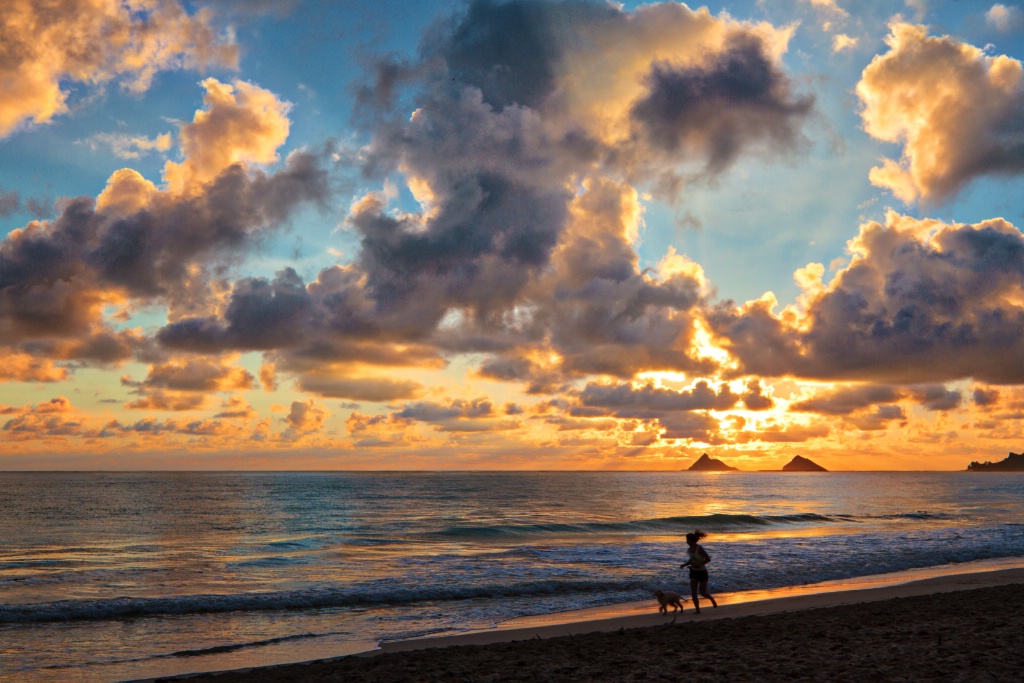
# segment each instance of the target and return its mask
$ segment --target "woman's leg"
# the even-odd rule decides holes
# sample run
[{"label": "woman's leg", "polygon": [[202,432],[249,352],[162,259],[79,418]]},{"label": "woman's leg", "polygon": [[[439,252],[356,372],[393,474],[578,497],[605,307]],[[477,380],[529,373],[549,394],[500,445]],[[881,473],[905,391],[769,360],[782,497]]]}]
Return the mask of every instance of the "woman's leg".
[{"label": "woman's leg", "polygon": [[698,595],[699,585],[699,581],[695,579],[691,579],[691,594],[696,613],[700,615],[700,608]]},{"label": "woman's leg", "polygon": [[[717,603],[713,597],[708,593],[707,588],[707,581],[701,581],[699,584],[699,589],[700,595],[709,599],[714,607],[717,608]],[[696,603],[696,596],[694,599]]]}]

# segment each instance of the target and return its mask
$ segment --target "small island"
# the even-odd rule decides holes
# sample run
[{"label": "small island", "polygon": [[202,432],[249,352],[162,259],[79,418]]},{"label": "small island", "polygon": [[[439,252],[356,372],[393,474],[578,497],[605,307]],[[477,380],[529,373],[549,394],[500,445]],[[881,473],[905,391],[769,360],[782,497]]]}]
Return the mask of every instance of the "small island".
[{"label": "small island", "polygon": [[687,471],[738,471],[738,468],[730,466],[717,459],[709,457],[707,453],[705,453],[689,467]]},{"label": "small island", "polygon": [[828,470],[809,459],[796,454],[790,462],[783,466],[782,471],[791,472],[827,472]]},{"label": "small island", "polygon": [[995,462],[988,461],[982,462],[973,461],[967,466],[967,471],[972,472],[1024,472],[1024,453],[1016,453],[1010,452],[1007,458],[1001,461]]},{"label": "small island", "polygon": [[759,470],[761,472],[828,472],[828,470],[807,458],[797,455],[792,458],[790,462],[785,465],[781,469]]}]

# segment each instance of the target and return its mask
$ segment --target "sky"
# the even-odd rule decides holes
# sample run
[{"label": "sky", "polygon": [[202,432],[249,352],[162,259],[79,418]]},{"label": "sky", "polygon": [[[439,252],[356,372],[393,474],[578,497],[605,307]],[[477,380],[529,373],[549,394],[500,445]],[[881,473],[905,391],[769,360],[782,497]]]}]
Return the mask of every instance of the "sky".
[{"label": "sky", "polygon": [[832,470],[962,470],[971,460],[998,460],[1024,446],[1024,14],[1021,4],[918,0],[764,0],[697,5],[579,0],[362,1],[7,0],[0,22],[0,470],[424,470],[519,469],[679,470],[705,452],[743,470],[777,469],[799,453]]}]

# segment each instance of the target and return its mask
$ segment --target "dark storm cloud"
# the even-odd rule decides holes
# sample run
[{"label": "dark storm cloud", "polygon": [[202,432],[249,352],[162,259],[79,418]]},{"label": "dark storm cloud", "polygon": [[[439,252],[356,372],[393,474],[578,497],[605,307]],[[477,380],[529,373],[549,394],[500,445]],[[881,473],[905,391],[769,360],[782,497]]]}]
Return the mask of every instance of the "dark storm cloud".
[{"label": "dark storm cloud", "polygon": [[997,218],[977,225],[945,225],[890,214],[886,225],[867,223],[853,242],[856,257],[849,266],[837,274],[833,283],[810,302],[800,329],[788,327],[761,302],[737,308],[725,304],[708,312],[708,321],[742,363],[741,372],[769,376],[791,375],[819,379],[844,379],[898,383],[943,382],[970,377],[996,385],[1024,382],[1024,308],[1018,296],[1024,279],[1024,237],[1017,228]]},{"label": "dark storm cloud", "polygon": [[654,64],[647,78],[648,94],[633,106],[632,117],[654,147],[674,152],[690,147],[706,158],[706,170],[718,173],[732,163],[743,148],[764,142],[776,150],[792,149],[801,139],[800,126],[813,107],[813,96],[793,96],[789,80],[766,55],[761,40],[754,36],[735,34],[723,53],[711,56],[710,63],[696,67],[677,68],[665,63]]}]

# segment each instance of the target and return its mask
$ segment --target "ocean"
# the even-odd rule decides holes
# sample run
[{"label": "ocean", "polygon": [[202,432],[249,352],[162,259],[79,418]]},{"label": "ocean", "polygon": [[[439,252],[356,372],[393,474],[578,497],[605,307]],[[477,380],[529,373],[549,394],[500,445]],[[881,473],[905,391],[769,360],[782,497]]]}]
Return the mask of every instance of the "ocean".
[{"label": "ocean", "polygon": [[947,472],[846,473],[534,472],[381,472],[207,473],[0,473],[0,681],[113,681],[335,656],[372,649],[380,641],[490,627],[510,619],[649,599],[652,588],[674,588],[688,594],[683,535],[697,527],[709,533],[703,544],[712,556],[710,590],[722,594],[795,586],[952,564],[967,568],[982,560],[1024,561],[1024,474]]}]

